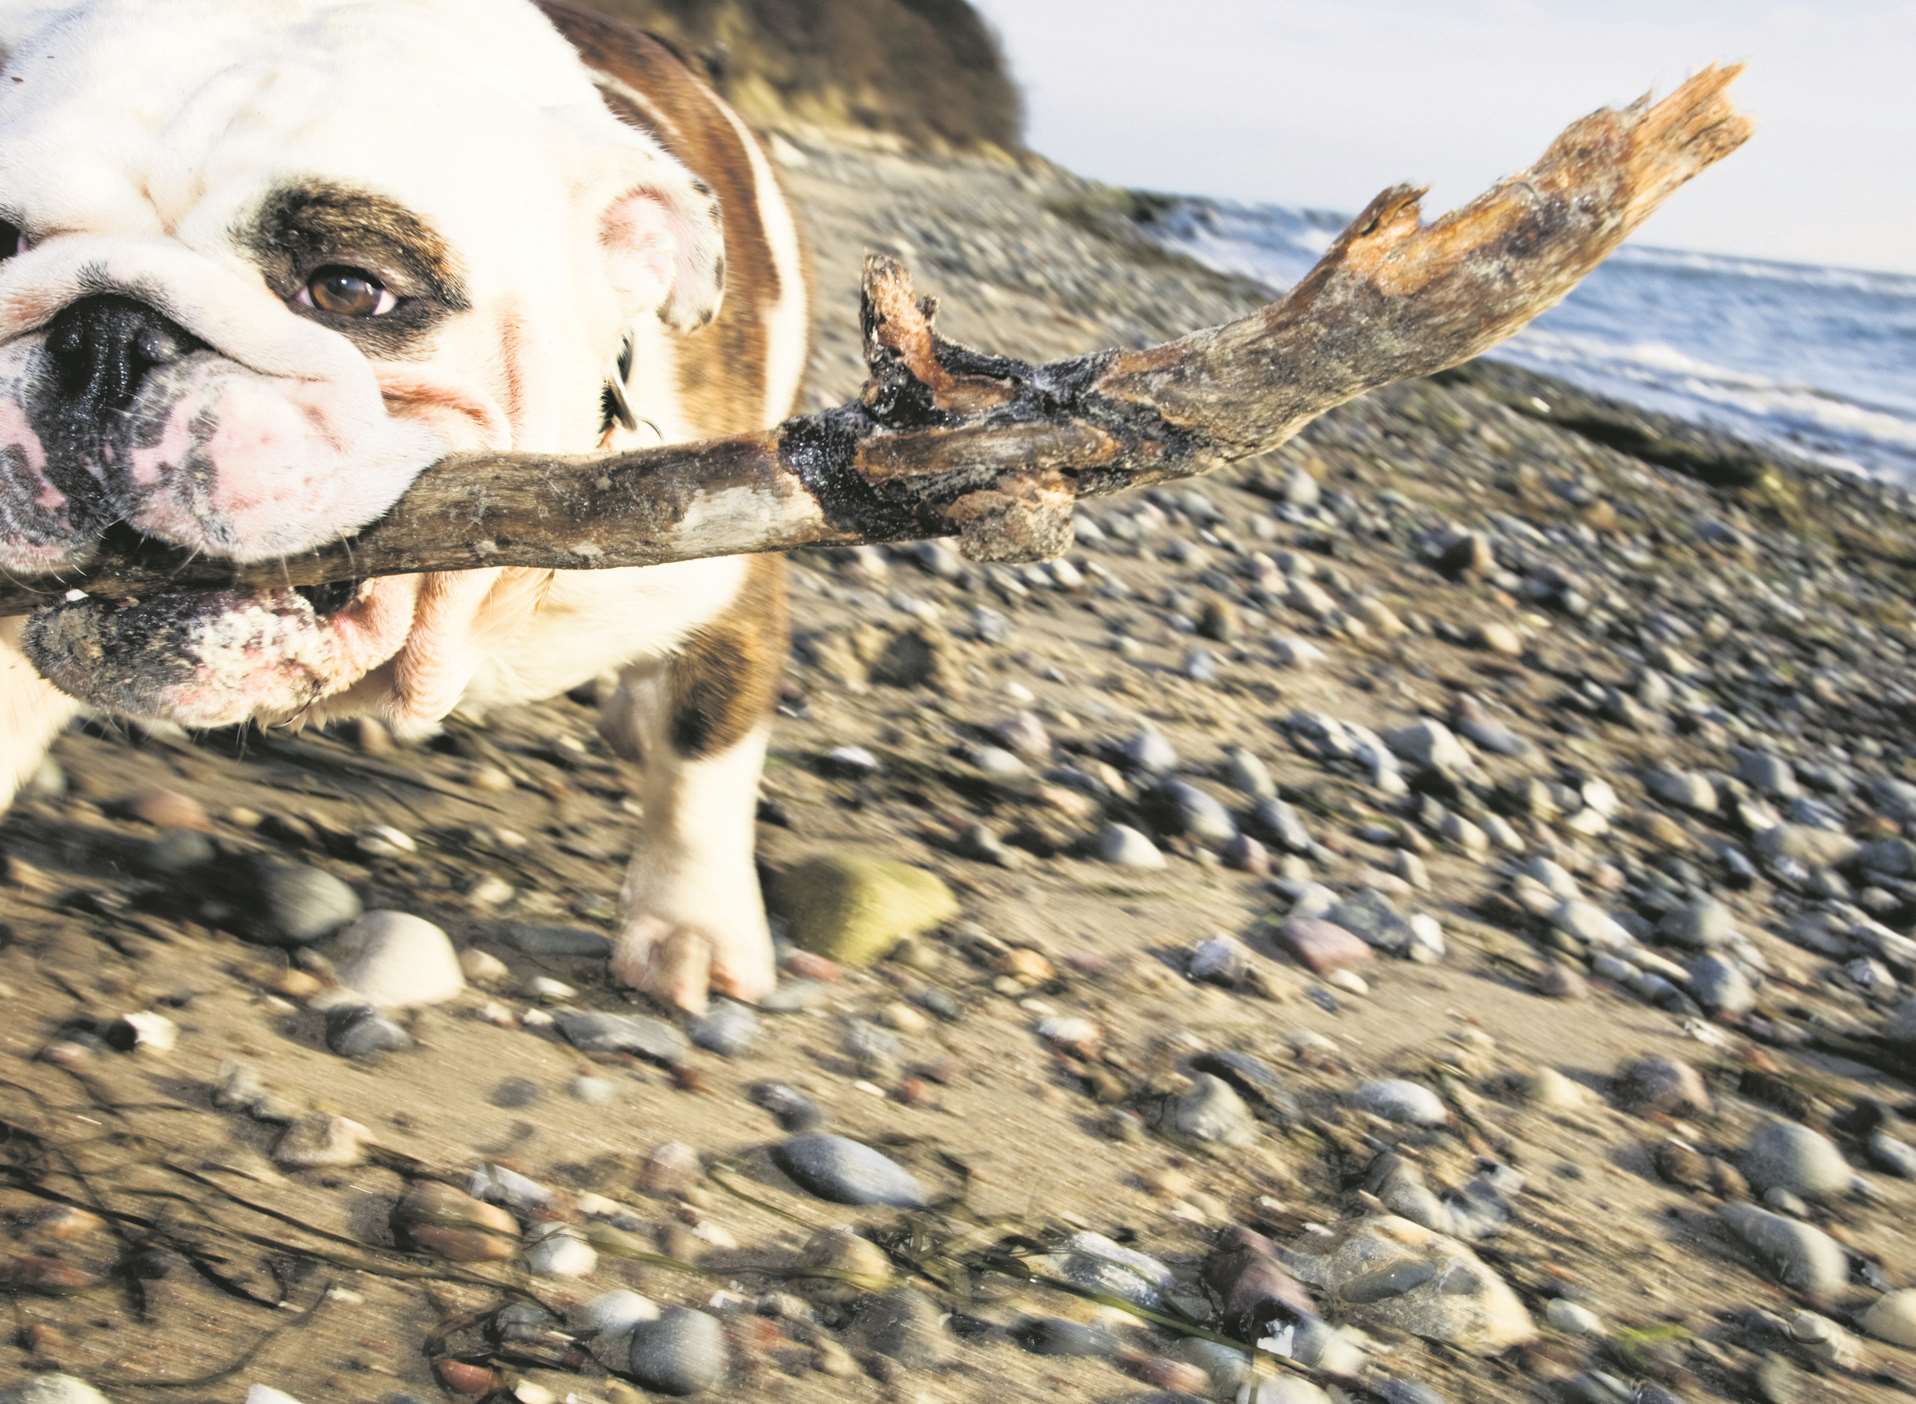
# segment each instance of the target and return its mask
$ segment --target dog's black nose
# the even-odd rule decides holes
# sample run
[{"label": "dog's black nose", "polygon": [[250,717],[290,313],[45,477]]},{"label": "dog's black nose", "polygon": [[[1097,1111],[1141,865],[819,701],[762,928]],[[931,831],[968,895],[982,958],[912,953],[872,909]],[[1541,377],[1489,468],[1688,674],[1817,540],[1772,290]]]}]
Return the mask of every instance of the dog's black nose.
[{"label": "dog's black nose", "polygon": [[47,346],[54,363],[59,389],[68,409],[85,418],[128,405],[151,370],[182,358],[204,345],[162,313],[134,299],[120,295],[102,294],[83,298],[61,311],[49,326]]}]

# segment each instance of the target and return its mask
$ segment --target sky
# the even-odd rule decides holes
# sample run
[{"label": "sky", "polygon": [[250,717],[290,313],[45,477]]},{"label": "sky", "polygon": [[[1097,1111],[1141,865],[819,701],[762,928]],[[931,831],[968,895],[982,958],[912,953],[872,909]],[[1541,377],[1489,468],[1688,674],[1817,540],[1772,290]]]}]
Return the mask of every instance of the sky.
[{"label": "sky", "polygon": [[1242,0],[973,0],[998,29],[1027,95],[1029,145],[1085,176],[1146,188],[1353,211],[1398,179],[1431,185],[1427,219],[1530,163],[1570,119],[1652,89],[1659,95],[1711,60],[1746,61],[1732,96],[1758,127],[1749,144],[1676,195],[1635,237],[1660,246],[1916,273],[1916,0],[1741,0]]}]

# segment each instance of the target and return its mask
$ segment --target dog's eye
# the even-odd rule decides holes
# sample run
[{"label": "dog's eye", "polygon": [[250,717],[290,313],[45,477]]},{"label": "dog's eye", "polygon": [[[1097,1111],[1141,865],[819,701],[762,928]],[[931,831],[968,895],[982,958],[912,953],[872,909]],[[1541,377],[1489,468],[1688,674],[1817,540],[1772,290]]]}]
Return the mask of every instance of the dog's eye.
[{"label": "dog's eye", "polygon": [[31,242],[17,226],[4,220],[0,220],[0,261],[26,251]]},{"label": "dog's eye", "polygon": [[392,311],[399,299],[374,276],[361,269],[339,266],[327,266],[316,271],[301,291],[298,300],[303,304],[333,315],[352,318],[377,317]]}]

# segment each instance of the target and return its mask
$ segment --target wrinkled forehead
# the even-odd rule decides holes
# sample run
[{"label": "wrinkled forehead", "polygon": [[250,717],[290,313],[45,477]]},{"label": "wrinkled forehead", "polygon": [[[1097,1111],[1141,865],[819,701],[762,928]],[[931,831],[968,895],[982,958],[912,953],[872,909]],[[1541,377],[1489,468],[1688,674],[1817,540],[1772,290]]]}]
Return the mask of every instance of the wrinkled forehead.
[{"label": "wrinkled forehead", "polygon": [[566,47],[522,0],[381,0],[377,5],[318,0],[131,0],[78,5],[40,26],[16,21],[0,89],[0,211],[48,231],[210,232],[289,178],[318,179],[402,194],[420,213],[453,226],[487,217],[506,188],[532,209],[542,188],[559,194],[566,173],[553,168],[547,136],[564,115],[596,102],[589,80]]}]

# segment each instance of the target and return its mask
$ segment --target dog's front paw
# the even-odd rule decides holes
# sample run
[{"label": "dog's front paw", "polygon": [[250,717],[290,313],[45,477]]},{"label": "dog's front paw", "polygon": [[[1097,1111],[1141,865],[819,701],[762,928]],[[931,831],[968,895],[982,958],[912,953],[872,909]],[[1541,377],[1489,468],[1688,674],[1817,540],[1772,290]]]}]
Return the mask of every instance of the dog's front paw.
[{"label": "dog's front paw", "polygon": [[704,1012],[712,993],[720,993],[753,1004],[772,992],[776,978],[770,935],[761,912],[752,921],[735,918],[731,922],[684,921],[638,912],[627,916],[610,957],[613,980],[694,1015]]}]

